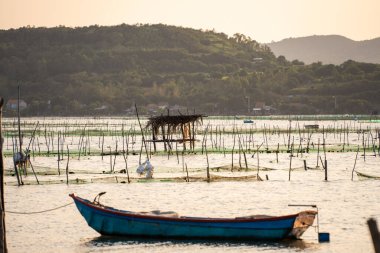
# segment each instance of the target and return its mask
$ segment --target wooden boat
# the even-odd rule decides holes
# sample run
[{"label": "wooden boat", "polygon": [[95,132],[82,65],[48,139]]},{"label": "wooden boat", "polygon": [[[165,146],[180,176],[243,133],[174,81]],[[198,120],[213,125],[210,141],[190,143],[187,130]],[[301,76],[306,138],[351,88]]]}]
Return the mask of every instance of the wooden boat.
[{"label": "wooden boat", "polygon": [[180,216],[174,212],[166,212],[154,211],[147,213],[125,211],[102,205],[95,198],[93,202],[74,195],[70,194],[74,201],[79,211],[90,227],[103,235],[131,236],[146,237],[166,237],[189,238],[203,238],[253,240],[278,240],[286,238],[299,238],[313,222],[317,211],[307,211],[295,214],[274,217],[263,215],[232,218],[209,218]]},{"label": "wooden boat", "polygon": [[362,179],[371,179],[380,180],[380,176],[376,176],[367,174],[361,172],[355,171],[358,177]]},{"label": "wooden boat", "polygon": [[317,124],[311,124],[309,125],[305,125],[304,128],[307,129],[319,129],[319,125]]}]

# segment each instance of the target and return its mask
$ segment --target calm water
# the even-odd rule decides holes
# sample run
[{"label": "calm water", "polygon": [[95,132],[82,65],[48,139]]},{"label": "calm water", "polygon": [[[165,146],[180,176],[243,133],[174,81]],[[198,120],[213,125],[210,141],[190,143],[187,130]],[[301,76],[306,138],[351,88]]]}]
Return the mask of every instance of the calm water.
[{"label": "calm water", "polygon": [[[274,154],[260,154],[260,165],[275,169],[270,171],[259,171],[262,177],[268,176],[269,180],[260,182],[239,182],[143,183],[122,184],[110,183],[95,183],[79,185],[30,185],[21,187],[6,185],[5,192],[6,211],[32,212],[54,208],[72,202],[67,194],[72,193],[92,200],[98,192],[104,191],[108,193],[101,198],[101,203],[118,208],[136,211],[163,210],[172,210],[187,216],[231,217],[257,214],[282,215],[300,212],[302,208],[288,207],[288,204],[317,204],[320,212],[320,232],[330,232],[331,242],[318,244],[316,231],[312,227],[303,236],[303,240],[271,243],[265,242],[193,241],[102,237],[90,228],[73,205],[53,211],[37,214],[6,214],[7,238],[9,252],[177,252],[351,252],[373,252],[371,238],[365,221],[372,216],[380,222],[380,180],[360,180],[355,176],[351,182],[351,172],[355,158],[356,152],[328,153],[329,181],[324,182],[324,170],[305,170],[298,169],[291,172],[291,180],[288,179],[289,154],[280,154],[278,164]],[[183,175],[182,166],[175,157],[153,156],[152,161],[157,170],[154,176]],[[73,170],[92,171],[100,172],[109,168],[109,160],[93,156],[70,160],[70,165]],[[365,161],[360,155],[357,164],[358,170],[379,174],[380,170],[380,157],[368,156]],[[302,167],[305,158],[309,166],[316,166],[316,154],[313,153],[293,158],[291,167]],[[204,155],[184,156],[185,163],[194,168],[205,167],[206,159]],[[213,154],[208,158],[212,167],[231,163],[231,155]],[[35,166],[56,168],[57,162],[56,157],[38,157],[32,162]],[[137,175],[133,172],[138,163],[138,156],[129,156],[129,163],[132,177]],[[236,176],[255,173],[257,172],[223,172]],[[278,140],[273,135],[268,142],[275,144],[283,141],[283,136]],[[125,165],[122,158],[118,159],[115,167],[121,169]],[[248,164],[255,165],[257,160],[248,155]],[[353,133],[349,138],[351,142],[361,142]],[[91,175],[77,173],[69,177],[90,177]],[[338,136],[329,135],[330,142],[337,141]],[[7,176],[5,180],[10,183],[15,181],[14,177]],[[255,141],[261,143],[262,134],[257,134]],[[11,160],[6,158],[6,167],[11,168]],[[285,122],[276,122],[276,126],[282,124],[287,127]],[[51,177],[65,179],[64,175]],[[34,181],[30,174],[26,180]],[[205,173],[205,171],[194,171],[194,173]],[[98,143],[93,143],[95,149]],[[272,123],[267,121],[267,126]],[[332,123],[322,122],[327,125]]]}]

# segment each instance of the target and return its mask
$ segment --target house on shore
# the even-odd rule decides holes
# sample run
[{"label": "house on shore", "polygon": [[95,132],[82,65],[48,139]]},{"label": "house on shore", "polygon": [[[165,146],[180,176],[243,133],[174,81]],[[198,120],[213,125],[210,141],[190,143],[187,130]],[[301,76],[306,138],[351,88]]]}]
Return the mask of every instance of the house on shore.
[{"label": "house on shore", "polygon": [[[18,99],[10,99],[7,101],[6,108],[9,110],[17,110],[18,108]],[[20,110],[26,109],[27,108],[27,104],[24,100],[20,99]]]},{"label": "house on shore", "polygon": [[256,101],[255,106],[252,110],[253,110],[253,115],[259,116],[275,114],[276,110],[274,107],[266,105],[265,104],[264,102],[257,102]]}]

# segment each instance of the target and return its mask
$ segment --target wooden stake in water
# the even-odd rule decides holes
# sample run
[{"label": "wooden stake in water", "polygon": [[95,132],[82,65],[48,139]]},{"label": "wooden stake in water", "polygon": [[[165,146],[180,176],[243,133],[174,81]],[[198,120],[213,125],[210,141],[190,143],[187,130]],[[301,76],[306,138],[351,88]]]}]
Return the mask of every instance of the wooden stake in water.
[{"label": "wooden stake in water", "polygon": [[239,172],[242,168],[241,161],[241,149],[242,149],[241,147],[240,134],[238,134],[238,141],[239,139],[238,146],[239,161]]},{"label": "wooden stake in water", "polygon": [[[130,183],[129,171],[128,170],[128,165],[127,161],[128,157],[128,151],[127,153],[123,152],[123,155],[126,167],[125,169],[126,171],[128,183]],[[127,145],[127,151],[128,149],[128,143]]]},{"label": "wooden stake in water", "polygon": [[287,146],[289,151],[290,145],[291,131],[291,120],[289,120],[289,124],[288,137],[288,145]]},{"label": "wooden stake in water", "polygon": [[179,164],[179,159],[178,146],[176,141],[175,145],[175,149],[177,161],[177,164]]},{"label": "wooden stake in water", "polygon": [[259,154],[259,150],[262,144],[259,146],[257,146],[257,153],[256,151],[257,157],[257,179],[259,180],[260,177],[259,176],[260,167]]},{"label": "wooden stake in water", "polygon": [[4,103],[4,99],[0,97],[0,196],[1,200],[0,207],[0,251],[3,253],[7,252],[6,233],[5,213],[4,196],[4,171],[3,150],[3,141],[4,141],[2,133],[2,108]]},{"label": "wooden stake in water", "polygon": [[243,154],[245,163],[246,171],[248,171],[248,167],[246,155],[245,151],[243,151]]},{"label": "wooden stake in water", "polygon": [[116,159],[118,152],[118,142],[116,139],[116,146],[115,150],[116,149],[114,154],[114,158],[112,170],[113,173],[115,169]]},{"label": "wooden stake in water", "polygon": [[66,176],[67,186],[69,183],[69,177],[68,179],[69,171],[69,159],[70,155],[68,145],[67,146],[67,157],[66,172]]},{"label": "wooden stake in water", "polygon": [[276,161],[278,164],[278,160],[279,148],[279,144],[278,142],[276,153]]},{"label": "wooden stake in water", "polygon": [[101,151],[101,155],[103,161],[104,151],[104,132],[102,132],[102,140]]},{"label": "wooden stake in water", "polygon": [[57,147],[58,152],[58,156],[57,160],[58,166],[58,175],[60,175],[60,154],[59,150],[60,142],[60,132],[58,132],[58,149]]},{"label": "wooden stake in water", "polygon": [[318,137],[317,155],[317,164],[316,166],[318,169],[319,165],[319,159],[320,155],[319,157],[320,147],[320,140]]},{"label": "wooden stake in water", "polygon": [[189,177],[188,170],[187,163],[185,163],[186,173],[186,182],[189,182]]},{"label": "wooden stake in water", "polygon": [[363,148],[363,156],[365,162],[366,159],[366,141],[364,139],[364,131],[363,134],[362,138]]},{"label": "wooden stake in water", "polygon": [[292,163],[293,151],[294,137],[293,136],[293,141],[291,145],[290,152],[290,157],[289,172],[289,177],[288,179],[290,182],[291,176]]},{"label": "wooden stake in water", "polygon": [[16,162],[16,154],[18,151],[17,144],[18,146],[17,142],[16,137],[13,137],[12,135],[12,141],[13,157],[13,162],[15,173],[17,179],[18,185],[19,186],[23,184],[22,181],[21,177],[20,177]]},{"label": "wooden stake in water", "polygon": [[325,181],[329,180],[328,179],[328,168],[326,154],[326,146],[325,139],[323,139],[323,145],[325,160],[324,166],[325,172]]},{"label": "wooden stake in water", "polygon": [[210,182],[210,178],[209,167],[209,162],[207,148],[207,140],[206,142],[205,151],[207,163],[207,170],[206,168],[207,172],[206,170],[207,174],[207,182]]},{"label": "wooden stake in water", "polygon": [[109,146],[109,150],[110,164],[110,173],[112,173],[112,157],[111,150],[111,146]]},{"label": "wooden stake in water", "polygon": [[358,150],[357,148],[356,156],[353,169],[352,171],[352,175],[351,179],[353,182],[353,176],[356,165],[358,155],[360,147],[358,144]]},{"label": "wooden stake in water", "polygon": [[377,129],[378,132],[377,133],[378,137],[377,138],[379,143],[378,144],[378,154],[380,157],[380,131],[378,130]]},{"label": "wooden stake in water", "polygon": [[138,111],[136,104],[135,103],[135,108],[136,114],[140,128],[142,137],[142,141],[144,145],[147,158],[147,160],[149,160],[149,156],[145,140],[144,135],[144,134],[141,124],[139,116]]},{"label": "wooden stake in water", "polygon": [[28,161],[31,167],[33,173],[36,179],[37,183],[38,185],[39,183],[39,181],[36,174],[33,166],[31,162],[30,161],[30,145],[33,141],[34,144],[35,133],[37,128],[39,124],[39,122],[37,122],[37,124],[35,128],[31,137],[31,141],[30,141],[28,146],[26,150],[26,158]]},{"label": "wooden stake in water", "polygon": [[[18,86],[18,105],[17,109],[18,117],[18,130],[19,144],[19,148],[20,146],[19,151],[21,156],[22,154],[22,138],[21,131],[20,114],[20,86]],[[22,159],[20,159],[20,164],[22,163]]]},{"label": "wooden stake in water", "polygon": [[[209,162],[207,148],[207,138],[205,141],[205,150],[207,165],[206,171],[207,175],[207,182],[210,182],[210,178],[209,167]],[[206,129],[205,135],[207,135],[208,127]]]},{"label": "wooden stake in water", "polygon": [[235,141],[235,136],[236,138],[235,131],[235,125],[233,125],[233,145],[231,155],[231,171],[233,171],[234,165],[234,157]]},{"label": "wooden stake in water", "polygon": [[32,171],[36,179],[37,183],[38,185],[39,183],[39,181],[36,174],[33,166],[31,162],[28,164],[30,164]]}]

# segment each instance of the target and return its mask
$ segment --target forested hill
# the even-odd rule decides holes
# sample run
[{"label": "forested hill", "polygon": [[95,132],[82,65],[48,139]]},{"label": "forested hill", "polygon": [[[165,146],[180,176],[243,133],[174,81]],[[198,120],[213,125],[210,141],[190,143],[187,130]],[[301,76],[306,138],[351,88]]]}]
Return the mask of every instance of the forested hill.
[{"label": "forested hill", "polygon": [[380,38],[363,41],[354,41],[343,36],[333,35],[319,36],[318,35],[305,37],[284,39],[284,40],[267,44],[276,55],[282,55],[291,60],[297,59],[309,64],[315,62],[319,61],[326,64],[341,64],[348,60],[354,60],[360,62],[375,63],[380,64]]},{"label": "forested hill", "polygon": [[[145,113],[158,113],[167,106],[180,109],[185,114],[184,108],[207,114],[247,114],[249,101],[250,107],[268,105],[273,113],[293,114],[304,113],[370,113],[380,110],[380,65],[353,62],[348,61],[338,66],[317,63],[306,65],[296,60],[289,62],[282,56],[276,58],[269,48],[241,34],[236,34],[232,37],[219,33],[162,25],[133,25],[123,25],[108,27],[95,26],[79,28],[58,27],[54,28],[24,28],[0,31],[0,94],[6,101],[17,96],[17,86],[21,85],[21,95],[27,106],[22,115],[125,115],[135,102]],[[11,115],[11,110],[7,109],[6,114]],[[337,106],[333,103],[336,97]]]}]

